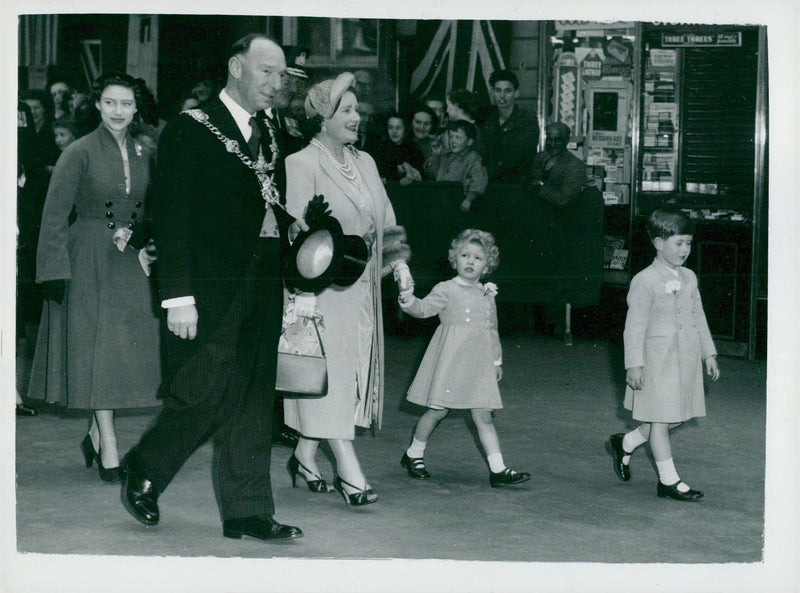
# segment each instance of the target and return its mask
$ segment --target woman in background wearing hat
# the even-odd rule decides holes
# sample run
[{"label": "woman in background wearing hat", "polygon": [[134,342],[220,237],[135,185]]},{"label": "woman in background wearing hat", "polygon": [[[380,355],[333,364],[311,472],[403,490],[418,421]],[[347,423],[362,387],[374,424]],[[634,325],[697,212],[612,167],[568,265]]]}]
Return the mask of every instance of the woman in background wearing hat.
[{"label": "woman in background wearing hat", "polygon": [[94,131],[68,144],[55,165],[43,211],[37,252],[36,281],[43,284],[46,300],[34,358],[28,397],[90,411],[91,422],[80,446],[87,469],[96,461],[102,481],[115,482],[121,479],[114,419],[116,409],[158,406],[157,391],[160,382],[159,319],[153,309],[148,274],[152,258],[144,251],[140,224],[151,177],[151,154],[130,135],[129,126],[136,116],[141,99],[140,88],[134,79],[123,73],[109,73],[97,79],[91,96],[102,121]]},{"label": "woman in background wearing hat", "polygon": [[[322,316],[324,331],[322,336],[328,363],[328,393],[319,399],[285,399],[285,422],[302,435],[288,465],[293,481],[300,474],[314,493],[329,491],[316,462],[316,452],[322,439],[327,440],[336,458],[334,486],[342,495],[346,504],[358,506],[375,502],[377,497],[361,469],[354,447],[355,426],[368,428],[375,422],[380,428],[383,396],[383,335],[381,305],[381,275],[391,269],[388,257],[383,257],[385,233],[397,231],[395,215],[372,157],[351,147],[357,141],[360,118],[356,96],[350,89],[354,81],[353,74],[345,73],[333,80],[326,80],[309,89],[305,102],[311,144],[286,159],[287,189],[287,211],[301,219],[312,196],[321,194],[345,234],[363,237],[371,252],[361,277],[347,287],[329,286],[316,293],[316,304]],[[403,258],[404,254],[394,257],[398,265]]]}]

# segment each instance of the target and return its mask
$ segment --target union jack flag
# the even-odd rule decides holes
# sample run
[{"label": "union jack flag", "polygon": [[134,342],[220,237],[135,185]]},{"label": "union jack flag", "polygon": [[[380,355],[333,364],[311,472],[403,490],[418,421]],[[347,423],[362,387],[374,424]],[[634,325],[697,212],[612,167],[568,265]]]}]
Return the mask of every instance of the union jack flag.
[{"label": "union jack flag", "polygon": [[410,89],[412,95],[418,98],[424,98],[429,96],[444,97],[452,90],[462,88],[476,92],[483,97],[488,96],[489,89],[488,80],[493,71],[505,68],[505,64],[495,32],[496,25],[489,21],[478,20],[472,21],[444,20],[440,22],[430,42],[424,55],[412,73]]}]

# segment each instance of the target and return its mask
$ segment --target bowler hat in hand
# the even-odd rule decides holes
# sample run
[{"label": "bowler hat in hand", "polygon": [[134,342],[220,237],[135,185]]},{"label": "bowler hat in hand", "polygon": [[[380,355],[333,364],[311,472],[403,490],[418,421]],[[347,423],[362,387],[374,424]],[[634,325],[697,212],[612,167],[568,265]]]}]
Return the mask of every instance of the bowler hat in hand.
[{"label": "bowler hat in hand", "polygon": [[369,249],[364,239],[356,235],[345,235],[338,220],[329,214],[323,196],[315,196],[309,203],[305,218],[310,230],[301,232],[294,240],[285,263],[285,281],[288,288],[308,292],[319,292],[333,284],[343,287],[350,286],[360,278],[364,271],[369,258]]}]

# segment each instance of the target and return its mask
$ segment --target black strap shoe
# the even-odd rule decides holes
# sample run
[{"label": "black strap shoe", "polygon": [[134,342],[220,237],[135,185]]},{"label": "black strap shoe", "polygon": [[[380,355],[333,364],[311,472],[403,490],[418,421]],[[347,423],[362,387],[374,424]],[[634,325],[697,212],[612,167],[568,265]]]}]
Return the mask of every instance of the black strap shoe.
[{"label": "black strap shoe", "polygon": [[627,455],[631,455],[631,453],[625,452],[622,444],[624,436],[624,433],[613,434],[609,439],[609,444],[613,457],[613,469],[618,478],[622,481],[630,481],[630,465],[623,463],[623,457]]},{"label": "black strap shoe", "polygon": [[121,493],[122,504],[135,519],[148,526],[155,526],[159,521],[159,512],[157,501],[159,494],[158,488],[145,476],[133,455],[130,453],[123,459],[121,473],[124,477]]},{"label": "black strap shoe", "polygon": [[500,472],[490,472],[490,486],[494,488],[526,482],[532,477],[528,472],[517,472],[507,468],[506,468]]},{"label": "black strap shoe", "polygon": [[420,480],[425,480],[430,479],[431,475],[427,472],[423,457],[415,458],[410,458],[405,452],[401,458],[400,465],[407,470],[409,477]]},{"label": "black strap shoe", "polygon": [[680,480],[672,485],[665,485],[659,481],[657,488],[657,493],[658,497],[666,498],[670,498],[681,501],[692,502],[700,500],[705,495],[702,491],[690,489],[684,493],[678,489],[678,485],[682,483]]},{"label": "black strap shoe", "polygon": [[223,521],[223,535],[229,538],[240,539],[244,535],[265,541],[285,541],[302,537],[303,533],[300,528],[292,526],[280,524],[269,515],[255,515],[243,518],[227,519]]}]

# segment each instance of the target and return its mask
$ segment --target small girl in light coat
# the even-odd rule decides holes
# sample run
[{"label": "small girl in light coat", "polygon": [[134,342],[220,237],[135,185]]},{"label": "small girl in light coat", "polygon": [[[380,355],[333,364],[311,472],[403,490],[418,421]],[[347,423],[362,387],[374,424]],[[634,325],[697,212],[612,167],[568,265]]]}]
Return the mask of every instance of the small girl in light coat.
[{"label": "small girl in light coat", "polygon": [[462,232],[451,242],[449,260],[457,273],[457,277],[436,285],[428,296],[420,300],[413,296],[413,287],[400,293],[399,303],[403,311],[415,317],[424,318],[438,314],[441,321],[433,336],[407,395],[407,400],[428,408],[418,421],[412,443],[401,459],[401,464],[413,479],[430,479],[423,458],[428,439],[440,421],[453,409],[470,409],[490,468],[489,482],[492,488],[524,482],[530,479],[530,473],[512,471],[504,465],[493,417],[493,410],[502,408],[497,382],[502,378],[502,356],[498,332],[495,300],[496,286],[491,283],[481,284],[480,279],[498,266],[499,251],[491,234],[484,231],[469,229]]}]

